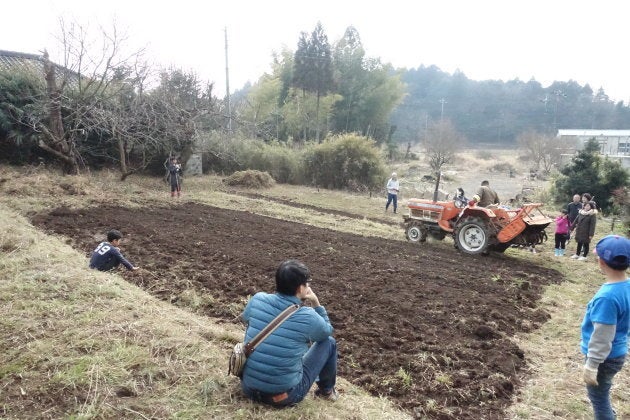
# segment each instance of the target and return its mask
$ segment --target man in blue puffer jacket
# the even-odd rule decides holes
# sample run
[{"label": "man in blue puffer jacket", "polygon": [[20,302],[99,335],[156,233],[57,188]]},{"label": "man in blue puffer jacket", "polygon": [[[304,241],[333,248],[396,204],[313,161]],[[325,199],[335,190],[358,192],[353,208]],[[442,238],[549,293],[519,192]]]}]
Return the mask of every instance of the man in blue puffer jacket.
[{"label": "man in blue puffer jacket", "polygon": [[327,313],[310,286],[310,271],[304,264],[295,260],[287,260],[280,264],[276,272],[276,292],[272,294],[261,292],[254,295],[245,307],[242,317],[247,324],[244,342],[249,342],[282,311],[293,304],[304,304],[278,327],[273,333],[260,343],[248,359],[243,372],[242,381],[242,388],[245,395],[253,400],[279,407],[291,406],[302,401],[316,380],[318,388],[315,392],[315,396],[335,401],[338,395],[335,389],[337,364],[337,349],[336,342],[332,336],[333,332]]}]

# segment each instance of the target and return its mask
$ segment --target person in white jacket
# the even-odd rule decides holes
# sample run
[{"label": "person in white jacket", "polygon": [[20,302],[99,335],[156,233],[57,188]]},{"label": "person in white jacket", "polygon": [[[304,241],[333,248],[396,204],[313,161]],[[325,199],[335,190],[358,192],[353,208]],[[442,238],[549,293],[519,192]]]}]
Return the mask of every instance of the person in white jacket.
[{"label": "person in white jacket", "polygon": [[386,213],[391,202],[393,202],[393,212],[396,213],[397,211],[397,197],[399,190],[399,182],[397,179],[397,175],[394,171],[391,176],[387,183],[386,187],[388,196],[387,197],[387,201],[385,209]]}]

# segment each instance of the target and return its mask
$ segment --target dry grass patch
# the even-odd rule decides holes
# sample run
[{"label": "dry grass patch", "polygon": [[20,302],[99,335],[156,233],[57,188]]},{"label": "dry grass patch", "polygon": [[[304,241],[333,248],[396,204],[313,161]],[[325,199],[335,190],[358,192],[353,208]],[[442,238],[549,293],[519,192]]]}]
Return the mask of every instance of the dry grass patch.
[{"label": "dry grass patch", "polygon": [[265,188],[269,188],[276,183],[269,173],[255,170],[248,170],[246,171],[237,171],[225,179],[225,184],[232,186],[240,186],[254,189]]}]

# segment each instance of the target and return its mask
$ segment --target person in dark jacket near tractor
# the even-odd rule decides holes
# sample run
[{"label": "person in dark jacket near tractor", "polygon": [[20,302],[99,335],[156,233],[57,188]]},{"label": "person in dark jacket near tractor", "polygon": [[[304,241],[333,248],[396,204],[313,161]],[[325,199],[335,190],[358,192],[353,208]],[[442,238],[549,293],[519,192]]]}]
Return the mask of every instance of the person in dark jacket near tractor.
[{"label": "person in dark jacket near tractor", "polygon": [[567,209],[569,224],[574,225],[580,210],[582,209],[582,205],[581,198],[580,194],[575,194],[573,197],[573,201],[567,205]]},{"label": "person in dark jacket near tractor", "polygon": [[597,211],[595,202],[590,201],[583,204],[583,208],[579,212],[577,219],[571,229],[575,231],[575,239],[577,243],[576,253],[570,258],[582,261],[587,260],[590,242],[592,241],[595,232]]},{"label": "person in dark jacket near tractor", "polygon": [[500,201],[498,195],[489,185],[489,181],[484,180],[471,201],[469,203],[470,206],[473,206],[477,203],[481,207],[487,207],[493,204],[500,204]]},{"label": "person in dark jacket near tractor", "polygon": [[277,407],[292,406],[302,401],[316,380],[318,388],[315,392],[315,396],[333,401],[337,399],[338,395],[335,389],[337,366],[337,344],[332,336],[333,330],[327,312],[310,286],[310,270],[302,263],[295,260],[288,260],[281,263],[276,272],[276,292],[272,294],[261,292],[255,294],[248,302],[241,316],[246,323],[245,342],[249,342],[282,311],[293,304],[305,304],[283,322],[279,327],[257,346],[255,350],[248,358],[243,371],[241,387],[244,393],[250,399]]}]

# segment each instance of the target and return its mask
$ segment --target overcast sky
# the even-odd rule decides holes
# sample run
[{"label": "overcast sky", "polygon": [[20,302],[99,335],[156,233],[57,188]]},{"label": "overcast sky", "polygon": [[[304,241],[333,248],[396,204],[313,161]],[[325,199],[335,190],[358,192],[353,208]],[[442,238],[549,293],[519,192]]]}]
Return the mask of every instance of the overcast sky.
[{"label": "overcast sky", "polygon": [[215,92],[221,96],[225,93],[225,27],[228,35],[229,49],[230,91],[234,91],[268,71],[273,51],[280,51],[283,46],[295,51],[300,32],[311,33],[319,20],[322,24],[331,44],[341,37],[348,26],[355,26],[369,57],[376,57],[397,67],[413,68],[434,65],[449,73],[459,69],[470,79],[537,80],[545,87],[555,80],[589,83],[595,92],[601,85],[612,100],[630,101],[630,56],[628,52],[630,25],[630,4],[623,0],[474,0],[357,1],[353,0],[283,1],[266,0],[178,1],[113,0],[101,1],[81,0],[22,0],[3,2],[1,8],[0,49],[37,54],[46,47],[54,58],[58,46],[51,35],[59,33],[59,18],[77,21],[92,29],[110,26],[115,18],[117,29],[127,32],[129,48],[147,47],[147,55],[156,64],[194,71],[201,79],[215,82]]}]

